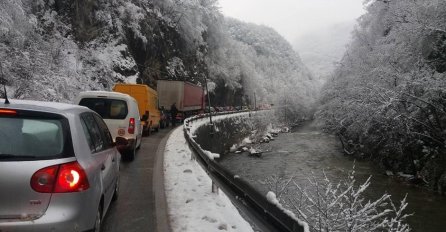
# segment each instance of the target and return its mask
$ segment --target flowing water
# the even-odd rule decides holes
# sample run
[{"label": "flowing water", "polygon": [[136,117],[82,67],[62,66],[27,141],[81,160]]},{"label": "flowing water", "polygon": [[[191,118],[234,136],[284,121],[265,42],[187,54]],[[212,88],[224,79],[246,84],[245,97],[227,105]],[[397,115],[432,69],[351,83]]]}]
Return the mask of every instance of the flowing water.
[{"label": "flowing water", "polygon": [[275,140],[267,144],[262,144],[262,149],[266,150],[260,158],[247,155],[246,153],[237,154],[231,153],[224,155],[218,162],[229,170],[250,182],[256,189],[265,194],[269,190],[264,181],[274,175],[285,178],[294,176],[294,180],[300,185],[305,186],[308,182],[308,178],[312,173],[319,177],[324,171],[329,179],[335,182],[345,177],[347,172],[355,166],[356,180],[362,184],[370,175],[372,182],[366,195],[372,200],[378,198],[386,192],[390,194],[392,199],[395,203],[401,201],[406,194],[409,205],[405,213],[415,213],[408,220],[413,231],[422,232],[435,232],[446,231],[446,197],[437,195],[418,186],[409,184],[397,177],[388,177],[383,171],[367,161],[355,161],[345,156],[342,152],[339,140],[334,136],[323,133],[310,121],[291,133],[280,134]]}]

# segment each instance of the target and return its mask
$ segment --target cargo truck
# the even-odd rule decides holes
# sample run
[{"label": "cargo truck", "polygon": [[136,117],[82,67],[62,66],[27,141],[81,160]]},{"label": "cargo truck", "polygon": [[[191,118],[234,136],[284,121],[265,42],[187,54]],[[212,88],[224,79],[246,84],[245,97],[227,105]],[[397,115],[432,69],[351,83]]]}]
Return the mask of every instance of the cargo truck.
[{"label": "cargo truck", "polygon": [[113,91],[127,94],[131,96],[136,99],[140,113],[142,116],[146,115],[142,121],[143,129],[143,135],[145,136],[149,135],[152,130],[158,131],[160,127],[160,112],[158,106],[158,96],[157,91],[151,88],[146,85],[140,84],[130,84],[118,83],[113,87]]},{"label": "cargo truck", "polygon": [[159,95],[159,106],[167,110],[170,110],[171,106],[175,103],[178,110],[178,120],[181,120],[188,116],[193,115],[200,112],[204,110],[204,101],[205,97],[203,87],[188,82],[180,81],[157,80],[157,91]]}]

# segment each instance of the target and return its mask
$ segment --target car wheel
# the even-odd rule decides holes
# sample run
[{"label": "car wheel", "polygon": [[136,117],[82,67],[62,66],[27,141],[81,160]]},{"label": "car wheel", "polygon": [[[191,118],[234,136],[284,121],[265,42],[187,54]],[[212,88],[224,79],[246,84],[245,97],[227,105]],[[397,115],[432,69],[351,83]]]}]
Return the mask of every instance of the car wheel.
[{"label": "car wheel", "polygon": [[132,148],[127,151],[126,157],[128,161],[133,161],[135,157],[136,151],[136,143]]},{"label": "car wheel", "polygon": [[101,231],[102,217],[102,207],[99,207],[96,216],[95,222],[94,229],[93,231],[95,232],[99,232]]},{"label": "car wheel", "polygon": [[[141,140],[139,144],[136,148],[136,150],[139,150],[141,148],[142,142]],[[138,142],[137,140],[136,142]],[[136,151],[135,150],[135,152],[136,152]]]},{"label": "car wheel", "polygon": [[159,124],[161,126],[159,126],[162,130],[164,127],[164,122],[161,120]]},{"label": "car wheel", "polygon": [[147,133],[147,136],[150,136],[152,133],[152,126],[149,126],[146,133]]},{"label": "car wheel", "polygon": [[112,199],[113,202],[117,200],[119,196],[119,174],[118,176],[115,184],[115,188]]},{"label": "car wheel", "polygon": [[143,127],[142,136],[144,137],[149,136],[149,134],[150,128],[146,127]]}]

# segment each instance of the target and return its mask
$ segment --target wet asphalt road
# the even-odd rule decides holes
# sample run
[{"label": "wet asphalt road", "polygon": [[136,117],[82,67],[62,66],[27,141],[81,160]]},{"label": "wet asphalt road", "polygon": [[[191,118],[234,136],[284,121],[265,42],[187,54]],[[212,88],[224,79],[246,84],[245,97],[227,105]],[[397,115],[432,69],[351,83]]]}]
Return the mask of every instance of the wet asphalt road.
[{"label": "wet asphalt road", "polygon": [[142,144],[133,162],[121,161],[120,172],[120,187],[118,200],[112,203],[103,221],[101,232],[133,232],[156,231],[155,196],[153,189],[153,180],[155,160],[155,155],[161,140],[170,132],[170,128],[162,129],[158,132],[152,132],[150,136],[143,138]]}]

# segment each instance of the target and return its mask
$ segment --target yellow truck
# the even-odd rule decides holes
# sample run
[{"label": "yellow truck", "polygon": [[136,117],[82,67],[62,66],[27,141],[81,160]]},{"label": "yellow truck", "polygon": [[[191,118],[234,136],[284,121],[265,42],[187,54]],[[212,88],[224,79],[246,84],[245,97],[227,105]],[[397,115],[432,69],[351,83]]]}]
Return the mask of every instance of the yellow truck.
[{"label": "yellow truck", "polygon": [[143,125],[143,135],[149,135],[152,129],[158,131],[160,127],[160,112],[158,108],[158,96],[157,91],[143,84],[130,84],[118,83],[113,87],[113,91],[127,94],[135,98],[138,104],[139,111],[142,119],[147,119],[145,120],[141,120]]}]

